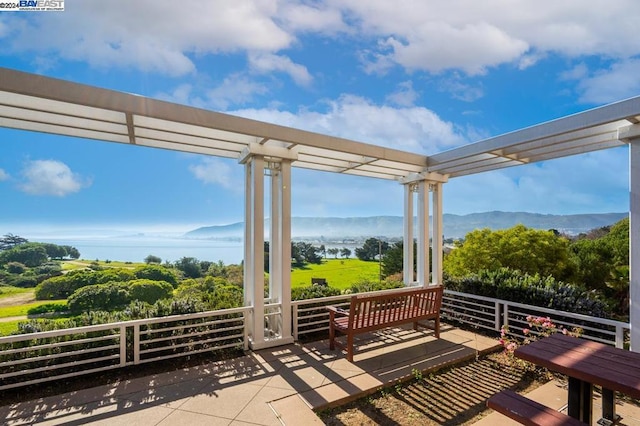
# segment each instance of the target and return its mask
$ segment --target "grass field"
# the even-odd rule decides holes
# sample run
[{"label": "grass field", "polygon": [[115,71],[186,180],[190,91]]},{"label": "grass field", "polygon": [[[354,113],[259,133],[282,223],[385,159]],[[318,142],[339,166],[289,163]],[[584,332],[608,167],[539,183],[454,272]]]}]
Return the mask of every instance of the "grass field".
[{"label": "grass field", "polygon": [[111,261],[108,262],[104,261],[98,261],[92,260],[80,259],[78,260],[69,260],[61,262],[63,271],[88,268],[93,264],[98,263],[99,266],[103,268],[118,268],[133,269],[147,264],[140,262],[133,262]]},{"label": "grass field", "polygon": [[43,305],[47,304],[58,303],[66,303],[66,299],[61,300],[46,300],[33,302],[25,304],[9,306],[4,306],[0,307],[0,318],[5,318],[19,316],[24,316],[28,315],[29,309]]},{"label": "grass field", "polygon": [[330,286],[342,290],[348,288],[353,284],[359,281],[365,280],[376,281],[379,279],[379,264],[376,262],[367,262],[356,259],[327,259],[320,265],[314,265],[310,264],[304,269],[294,269],[291,274],[291,281],[292,287],[301,287],[311,285],[311,278],[325,278]]}]

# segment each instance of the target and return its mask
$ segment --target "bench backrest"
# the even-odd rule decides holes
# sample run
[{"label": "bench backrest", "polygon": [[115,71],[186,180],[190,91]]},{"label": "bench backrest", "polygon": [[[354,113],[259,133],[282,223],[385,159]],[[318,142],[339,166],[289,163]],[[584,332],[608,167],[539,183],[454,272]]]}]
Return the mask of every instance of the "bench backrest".
[{"label": "bench backrest", "polygon": [[411,319],[433,317],[439,315],[442,302],[443,287],[440,285],[412,290],[401,290],[380,295],[353,295],[350,302],[349,329],[355,329],[369,328],[381,324],[399,323]]}]

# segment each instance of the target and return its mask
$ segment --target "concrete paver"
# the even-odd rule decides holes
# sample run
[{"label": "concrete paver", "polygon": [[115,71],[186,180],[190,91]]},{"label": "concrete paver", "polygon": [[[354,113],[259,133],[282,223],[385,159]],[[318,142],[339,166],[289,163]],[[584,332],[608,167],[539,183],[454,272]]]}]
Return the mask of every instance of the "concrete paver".
[{"label": "concrete paver", "polygon": [[326,340],[259,350],[234,359],[221,361],[186,369],[182,369],[31,401],[0,407],[0,417],[7,425],[30,424],[104,424],[180,426],[201,424],[230,426],[255,425],[275,426],[280,425],[323,424],[313,411],[353,400],[413,376],[416,370],[426,372],[468,359],[496,348],[497,341],[443,324],[440,339],[435,339],[432,332],[416,331],[409,328],[389,329],[358,337],[354,363],[348,362],[341,351],[330,351]]}]

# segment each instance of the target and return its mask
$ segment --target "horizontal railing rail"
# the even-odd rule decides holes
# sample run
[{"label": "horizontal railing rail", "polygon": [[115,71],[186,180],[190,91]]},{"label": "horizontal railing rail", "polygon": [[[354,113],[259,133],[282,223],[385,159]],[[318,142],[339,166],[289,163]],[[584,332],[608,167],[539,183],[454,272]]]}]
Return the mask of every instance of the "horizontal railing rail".
[{"label": "horizontal railing rail", "polygon": [[239,308],[137,320],[10,336],[0,337],[0,390],[8,389],[124,367],[227,348],[248,349],[248,337],[246,331],[246,318],[252,308]]},{"label": "horizontal railing rail", "polygon": [[[252,306],[214,311],[137,320],[10,336],[0,337],[0,391],[13,388],[130,366],[212,351],[234,348],[245,350],[249,348],[248,322],[253,313]],[[441,314],[443,320],[497,333],[505,326],[509,326],[511,334],[518,335],[527,326],[527,316],[548,316],[560,327],[581,329],[583,337],[622,348],[630,328],[628,323],[548,309],[502,300],[445,290]],[[294,339],[299,340],[314,333],[328,333],[329,319],[327,305],[348,307],[351,294],[314,299],[292,301],[292,330]],[[280,303],[265,304],[265,329],[281,320],[282,312]],[[384,294],[395,290],[373,291],[367,294]]]}]

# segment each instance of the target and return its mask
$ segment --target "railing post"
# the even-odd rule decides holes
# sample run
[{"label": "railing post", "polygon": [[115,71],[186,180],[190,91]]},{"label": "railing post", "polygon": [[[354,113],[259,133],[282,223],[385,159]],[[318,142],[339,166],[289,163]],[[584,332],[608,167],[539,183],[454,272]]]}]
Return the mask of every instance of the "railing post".
[{"label": "railing post", "polygon": [[296,304],[292,306],[292,314],[293,330],[293,334],[294,340],[298,341],[298,305]]},{"label": "railing post", "polygon": [[509,307],[507,303],[503,304],[503,318],[502,325],[506,327],[510,326],[509,325]]},{"label": "railing post", "polygon": [[119,329],[120,335],[120,361],[119,366],[123,367],[127,364],[127,329],[126,324],[121,324]]},{"label": "railing post", "polygon": [[500,331],[501,327],[501,303],[495,300],[494,305],[494,319],[495,329],[496,331]]},{"label": "railing post", "polygon": [[620,325],[616,326],[615,343],[615,347],[618,348],[624,348],[624,330]]},{"label": "railing post", "polygon": [[134,338],[133,346],[134,360],[134,365],[135,365],[139,364],[140,360],[140,350],[141,352],[140,343],[140,324],[134,324],[133,326]]}]

